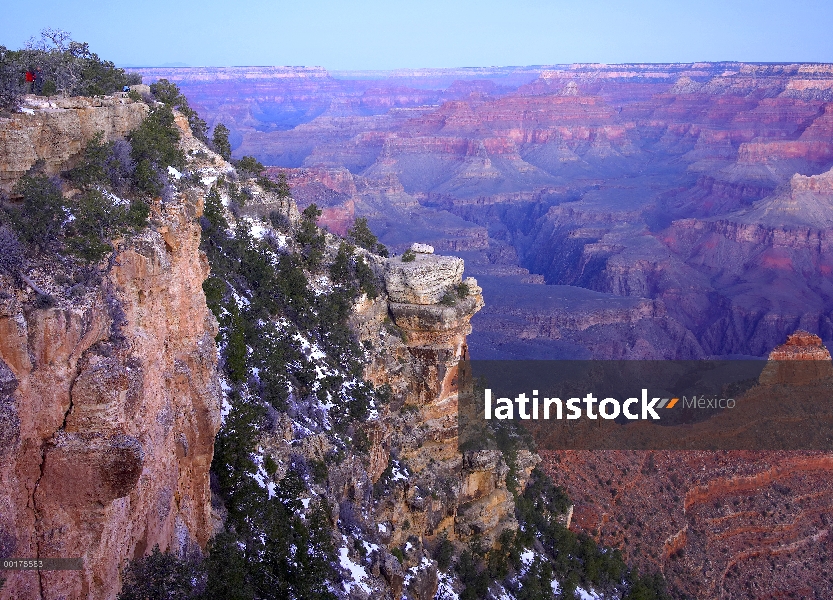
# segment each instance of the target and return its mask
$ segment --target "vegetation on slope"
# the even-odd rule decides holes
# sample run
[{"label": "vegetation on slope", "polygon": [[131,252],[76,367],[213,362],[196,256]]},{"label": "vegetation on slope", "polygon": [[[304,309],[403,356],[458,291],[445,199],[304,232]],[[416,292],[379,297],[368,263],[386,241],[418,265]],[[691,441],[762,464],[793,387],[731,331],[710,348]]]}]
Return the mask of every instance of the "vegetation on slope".
[{"label": "vegetation on slope", "polygon": [[505,591],[517,600],[574,599],[580,589],[593,591],[605,598],[619,598],[623,600],[670,600],[664,580],[660,574],[641,575],[638,570],[629,568],[618,550],[602,547],[586,534],[578,534],[566,528],[566,515],[571,503],[564,489],[555,485],[542,470],[535,468],[527,485],[522,489],[518,488],[516,460],[518,450],[533,444],[528,434],[517,426],[496,423],[468,444],[472,447],[484,448],[492,444],[502,452],[509,468],[507,487],[515,497],[515,509],[519,527],[516,531],[505,530],[500,536],[496,548],[484,548],[475,540],[459,557],[455,569],[464,587],[459,600],[499,597]]}]

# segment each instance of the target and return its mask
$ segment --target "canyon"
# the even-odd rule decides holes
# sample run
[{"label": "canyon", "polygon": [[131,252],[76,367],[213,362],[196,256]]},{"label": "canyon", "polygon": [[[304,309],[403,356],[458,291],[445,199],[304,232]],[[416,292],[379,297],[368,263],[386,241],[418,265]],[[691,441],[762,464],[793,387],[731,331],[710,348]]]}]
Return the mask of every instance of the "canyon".
[{"label": "canyon", "polygon": [[[382,242],[399,254],[418,241],[465,260],[465,274],[476,277],[486,305],[472,317],[467,349],[474,359],[682,359],[754,357],[831,361],[825,345],[833,341],[830,234],[833,211],[833,66],[820,64],[752,64],[728,62],[662,65],[567,65],[525,68],[394,71],[385,73],[342,73],[300,68],[146,69],[145,82],[164,77],[176,82],[209,123],[229,126],[235,156],[253,155],[267,165],[270,177],[286,174],[298,205],[322,207],[321,224],[342,235],[357,217],[365,217]],[[544,451],[543,467],[575,502],[570,526],[624,552],[629,559],[648,571],[660,569],[676,597],[829,597],[830,455],[807,452],[636,452]]]},{"label": "canyon", "polygon": [[[830,529],[831,473],[833,461],[829,452],[732,450],[728,451],[542,451],[546,468],[568,490],[575,503],[571,527],[588,532],[614,547],[619,547],[645,569],[659,568],[677,596],[700,598],[767,598],[786,597],[823,598],[830,595],[833,583],[826,565],[831,561]],[[753,408],[768,401],[772,386],[787,382],[798,383],[805,373],[812,373],[820,402],[830,398],[833,370],[830,355],[817,336],[800,331],[773,350],[758,385],[737,402],[750,402]]]},{"label": "canyon", "polygon": [[[226,323],[211,311],[202,287],[212,271],[201,242],[214,198],[224,201],[219,210],[237,227],[251,227],[276,244],[299,227],[301,216],[293,200],[249,180],[250,201],[240,213],[218,181],[239,179],[234,167],[195,138],[181,113],[174,120],[192,178],[173,170],[169,197],[151,199],[148,227],[113,242],[113,253],[93,270],[100,276],[77,284],[55,257],[32,256],[25,286],[9,271],[0,274],[0,557],[80,557],[82,570],[4,571],[0,598],[115,598],[123,585],[126,566],[158,548],[184,560],[200,560],[228,517],[212,467],[217,436],[237,394],[249,394],[246,387],[231,388],[222,364],[228,359],[219,340]],[[310,479],[305,519],[314,517],[313,497],[325,507],[326,537],[339,550],[329,586],[336,597],[365,598],[372,592],[388,598],[432,599],[440,586],[460,586],[431,559],[440,543],[463,545],[475,537],[490,547],[503,530],[516,530],[515,501],[506,481],[509,465],[497,448],[460,453],[457,438],[458,368],[467,359],[471,317],[483,307],[482,291],[473,278],[463,279],[464,261],[417,245],[418,257],[410,262],[360,251],[381,291],[353,305],[349,325],[365,352],[364,379],[388,390],[388,402],[351,432],[366,441],[367,449],[345,455],[320,398],[292,391],[293,405],[281,412],[272,407],[256,434],[257,447],[243,450],[261,462],[250,478],[268,490],[267,503],[294,465],[326,464],[324,482]],[[34,166],[54,176],[83,161],[82,152],[100,130],[111,141],[129,136],[148,114],[148,105],[121,95],[110,98],[25,99],[24,112],[0,121],[0,140],[4,140],[4,181],[9,189]],[[293,340],[305,342],[299,362],[314,361],[316,373],[334,377],[339,365],[296,330]],[[522,487],[540,458],[521,449],[513,462],[516,480]],[[322,238],[330,261],[344,242],[329,234]],[[447,291],[465,285],[466,295],[452,304],[440,302]],[[78,193],[65,178],[62,191],[71,201]],[[301,411],[325,420],[319,429]],[[282,234],[263,216],[287,225]],[[261,466],[267,460],[278,466],[269,474]]]},{"label": "canyon", "polygon": [[731,355],[764,356],[799,327],[831,340],[828,243],[831,188],[828,172],[833,163],[833,70],[829,65],[786,64],[696,63],[660,65],[566,65],[545,67],[332,73],[316,68],[195,68],[139,70],[147,81],[165,77],[176,82],[210,124],[222,122],[230,128],[235,156],[253,155],[267,165],[272,176],[285,172],[301,207],[313,202],[325,210],[321,223],[342,233],[356,215],[366,217],[379,239],[399,253],[416,240],[465,259],[467,273],[478,278],[488,301],[469,341],[474,358],[695,358]]},{"label": "canyon", "polygon": [[[833,69],[829,65],[702,63],[665,65],[573,65],[544,67],[329,73],[317,67],[253,67],[141,70],[146,80],[174,80],[208,123],[228,125],[235,155],[259,158],[274,181],[286,175],[292,198],[267,179],[244,175],[193,135],[183,112],[173,120],[188,169],[167,169],[165,196],[149,199],[149,227],[113,241],[113,252],[84,283],[69,277],[60,261],[31,256],[25,280],[0,271],[0,556],[81,556],[82,571],[24,571],[6,575],[0,598],[115,598],[126,566],[158,546],[182,558],[202,557],[237,509],[212,461],[228,449],[228,424],[249,401],[264,410],[236,473],[264,504],[287,502],[289,519],[310,524],[321,515],[334,555],[328,591],[346,598],[451,598],[470,583],[438,561],[443,545],[459,557],[468,548],[500,549],[502,533],[521,530],[518,497],[539,464],[573,501],[559,521],[616,549],[645,571],[661,571],[675,597],[829,597],[831,455],[806,451],[541,451],[469,447],[456,427],[464,365],[469,358],[674,359],[769,357],[771,364],[747,395],[754,402],[809,362],[828,396],[833,302]],[[4,205],[19,202],[13,184],[33,167],[60,182],[68,202],[80,192],[66,176],[99,131],[103,142],[123,140],[162,104],[119,93],[105,98],[25,98],[21,112],[0,118],[0,191]],[[355,357],[336,356],[337,319],[315,313],[352,284],[361,285],[346,314]],[[360,216],[395,254],[384,257],[340,239]],[[261,283],[277,291],[278,309],[257,313]],[[338,424],[338,411],[360,401],[360,418]],[[218,258],[212,242],[239,261],[237,272]],[[356,280],[336,280],[339,255]],[[493,579],[492,593],[499,596],[517,582]],[[242,353],[243,374],[234,372],[234,342]],[[260,549],[258,531],[237,543]],[[233,337],[243,315],[249,336]],[[283,386],[277,399],[266,395],[275,380]]]}]

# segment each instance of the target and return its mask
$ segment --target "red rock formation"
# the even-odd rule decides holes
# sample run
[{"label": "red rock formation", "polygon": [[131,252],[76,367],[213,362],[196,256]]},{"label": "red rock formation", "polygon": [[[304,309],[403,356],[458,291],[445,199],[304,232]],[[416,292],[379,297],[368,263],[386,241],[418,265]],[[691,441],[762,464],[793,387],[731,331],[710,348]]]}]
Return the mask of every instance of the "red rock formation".
[{"label": "red rock formation", "polygon": [[[526,293],[525,284],[512,278],[528,270],[549,282],[664,303],[665,315],[643,319],[636,332],[609,329],[620,356],[646,356],[645,347],[662,348],[661,357],[678,358],[731,353],[761,355],[793,329],[808,329],[828,340],[833,334],[829,316],[833,303],[826,285],[813,284],[832,267],[826,257],[826,226],[811,218],[796,229],[788,215],[807,203],[792,176],[814,176],[833,165],[831,69],[822,65],[751,65],[736,62],[657,65],[571,65],[537,69],[332,75],[321,72],[264,69],[174,70],[164,75],[181,78],[186,94],[213,119],[232,118],[240,143],[237,154],[252,154],[277,167],[304,167],[291,177],[301,206],[312,201],[326,208],[325,223],[341,232],[353,216],[365,216],[386,245],[399,252],[418,239],[447,252],[465,252],[473,276],[499,275],[503,282],[486,291],[497,313],[514,309],[501,298]],[[500,343],[514,344],[516,330],[529,337],[535,328],[513,322],[487,333]],[[772,303],[758,292],[767,277],[774,277]],[[601,345],[584,339],[578,349],[593,352]],[[792,205],[781,201],[789,183]],[[719,276],[726,267],[736,279]],[[449,86],[455,77],[469,80]]]}]

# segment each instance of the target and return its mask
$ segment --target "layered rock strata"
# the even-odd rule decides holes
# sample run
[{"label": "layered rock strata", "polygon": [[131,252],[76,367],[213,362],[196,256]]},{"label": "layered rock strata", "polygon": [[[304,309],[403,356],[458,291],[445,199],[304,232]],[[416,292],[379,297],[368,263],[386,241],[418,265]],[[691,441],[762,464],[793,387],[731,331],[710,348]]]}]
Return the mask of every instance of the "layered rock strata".
[{"label": "layered rock strata", "polygon": [[[382,325],[388,314],[399,331],[378,336],[375,358],[367,368],[367,377],[378,385],[387,383],[402,403],[399,413],[382,419],[383,433],[373,449],[380,462],[374,471],[379,472],[387,463],[387,454],[391,448],[401,448],[397,458],[409,467],[412,477],[402,492],[402,498],[388,500],[379,508],[378,521],[393,523],[392,541],[402,542],[410,535],[417,535],[427,543],[441,535],[464,541],[478,534],[487,544],[505,527],[515,527],[513,498],[506,486],[507,463],[499,451],[461,452],[458,447],[458,403],[462,364],[468,359],[466,336],[471,332],[470,319],[483,305],[481,290],[473,278],[465,280],[468,295],[450,306],[424,300],[455,291],[462,281],[462,260],[418,253],[415,263],[403,263],[397,258],[389,259],[384,269],[389,301],[386,306],[360,307],[357,316],[363,324],[362,335]],[[529,452],[521,452],[518,461],[520,480],[524,482],[537,460]],[[410,533],[400,527],[406,519],[411,523]],[[403,292],[402,280],[408,281],[407,292]],[[419,299],[424,302],[402,302]]]},{"label": "layered rock strata", "polygon": [[0,192],[8,193],[19,178],[39,160],[44,161],[45,172],[49,175],[54,175],[69,166],[94,135],[101,133],[104,142],[124,138],[126,134],[136,128],[148,114],[147,104],[122,97],[73,98],[25,96],[22,111],[10,118],[0,118]]}]

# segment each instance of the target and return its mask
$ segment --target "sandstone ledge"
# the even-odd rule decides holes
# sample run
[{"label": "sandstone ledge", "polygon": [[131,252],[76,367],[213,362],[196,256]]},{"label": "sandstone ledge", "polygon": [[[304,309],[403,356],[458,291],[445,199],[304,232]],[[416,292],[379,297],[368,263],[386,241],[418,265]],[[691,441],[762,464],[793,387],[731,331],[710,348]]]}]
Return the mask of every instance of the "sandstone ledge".
[{"label": "sandstone ledge", "polygon": [[440,332],[451,331],[467,325],[471,316],[483,306],[482,296],[478,294],[461,300],[453,306],[436,305],[426,305],[390,302],[389,308],[396,324],[406,330]]}]

